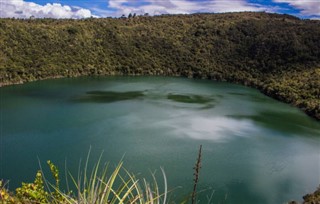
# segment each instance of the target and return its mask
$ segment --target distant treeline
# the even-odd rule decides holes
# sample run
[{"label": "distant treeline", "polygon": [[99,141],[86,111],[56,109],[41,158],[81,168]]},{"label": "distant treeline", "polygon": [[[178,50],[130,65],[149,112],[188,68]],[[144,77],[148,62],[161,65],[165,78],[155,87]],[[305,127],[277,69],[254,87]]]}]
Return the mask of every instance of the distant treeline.
[{"label": "distant treeline", "polygon": [[57,77],[71,77],[83,75],[151,75],[180,76],[211,79],[238,83],[257,88],[268,95],[298,107],[314,118],[320,119],[320,21],[312,20],[302,20],[292,16],[276,14],[247,12],[239,13],[209,14],[146,16],[137,16],[117,19],[113,18],[99,19],[93,18],[77,20],[37,19],[0,19],[0,85],[4,85]]}]

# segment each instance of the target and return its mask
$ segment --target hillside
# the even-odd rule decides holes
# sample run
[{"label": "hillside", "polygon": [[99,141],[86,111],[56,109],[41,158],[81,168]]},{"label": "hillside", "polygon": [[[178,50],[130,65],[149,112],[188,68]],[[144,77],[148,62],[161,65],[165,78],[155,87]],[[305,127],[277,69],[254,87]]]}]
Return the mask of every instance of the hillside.
[{"label": "hillside", "polygon": [[98,19],[67,20],[45,19],[0,19],[0,86],[5,85],[49,78],[62,77],[71,77],[83,75],[151,75],[180,76],[211,79],[238,83],[257,88],[265,94],[298,107],[314,118],[320,119],[320,21],[302,20],[292,16],[276,14],[245,12],[240,13],[209,14],[146,16],[116,19],[112,18]]}]

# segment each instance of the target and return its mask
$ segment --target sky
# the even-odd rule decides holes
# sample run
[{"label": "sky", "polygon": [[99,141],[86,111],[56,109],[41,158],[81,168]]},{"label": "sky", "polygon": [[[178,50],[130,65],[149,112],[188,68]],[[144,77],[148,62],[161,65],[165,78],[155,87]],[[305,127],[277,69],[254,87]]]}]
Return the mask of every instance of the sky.
[{"label": "sky", "polygon": [[320,20],[320,0],[0,0],[0,18],[29,18],[32,16],[36,18],[70,18],[107,17],[119,17],[130,13],[140,15],[147,13],[150,15],[173,14],[185,14],[206,12],[215,13],[246,11],[263,11],[271,13],[277,13],[294,15],[300,18],[309,19],[315,19]]}]

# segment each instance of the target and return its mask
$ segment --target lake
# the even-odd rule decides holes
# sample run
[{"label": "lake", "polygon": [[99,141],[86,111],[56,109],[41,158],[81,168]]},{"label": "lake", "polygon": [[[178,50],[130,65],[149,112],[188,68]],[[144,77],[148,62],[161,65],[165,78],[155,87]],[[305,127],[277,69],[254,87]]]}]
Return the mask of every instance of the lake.
[{"label": "lake", "polygon": [[307,116],[298,109],[272,99],[251,88],[223,82],[166,77],[82,77],[84,78],[47,80],[0,88],[1,98],[0,178],[10,181],[10,190],[18,186],[23,182],[32,182],[39,167],[39,160],[43,169],[47,168],[45,162],[49,159],[58,166],[64,175],[65,164],[72,173],[76,175],[80,159],[85,160],[91,146],[91,162],[94,163],[103,151],[102,159],[115,166],[123,157],[124,165],[129,171],[149,179],[151,172],[157,171],[159,182],[162,182],[160,167],[164,168],[170,189],[174,189],[170,199],[179,201],[187,194],[191,192],[193,187],[193,168],[196,161],[199,145],[203,144],[202,161],[198,190],[205,190],[198,197],[201,203],[207,203],[207,197],[211,196],[214,203],[255,203],[265,204],[284,203],[291,200],[301,201],[304,194],[314,192],[320,183],[320,123]]}]

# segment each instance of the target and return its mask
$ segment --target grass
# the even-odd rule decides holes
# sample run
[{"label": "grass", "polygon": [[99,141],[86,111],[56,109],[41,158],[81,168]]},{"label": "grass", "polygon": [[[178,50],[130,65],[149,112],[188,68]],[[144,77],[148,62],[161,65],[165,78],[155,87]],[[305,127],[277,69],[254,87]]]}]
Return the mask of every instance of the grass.
[{"label": "grass", "polygon": [[[152,204],[166,203],[167,188],[166,177],[162,168],[161,170],[163,175],[165,186],[164,192],[161,194],[154,174],[153,176],[153,184],[148,183],[145,179],[139,180],[131,173],[123,167],[123,163],[121,160],[118,164],[110,173],[109,170],[110,169],[109,164],[101,165],[101,156],[98,161],[94,166],[91,172],[88,174],[89,152],[86,162],[83,174],[80,172],[77,179],[70,174],[69,174],[73,184],[77,190],[76,194],[62,192],[58,187],[54,187],[55,192],[58,194],[58,202],[63,201],[64,203],[75,204],[91,204],[95,203],[100,204],[105,203],[116,204],[129,203]],[[87,175],[90,175],[88,178]]]},{"label": "grass", "polygon": [[50,171],[55,182],[50,183],[44,174],[39,160],[40,169],[37,173],[33,183],[22,183],[22,186],[16,189],[14,193],[8,190],[7,184],[0,180],[0,204],[31,204],[35,203],[40,204],[125,204],[146,204],[189,203],[191,200],[193,204],[198,203],[196,196],[199,192],[195,189],[198,184],[201,158],[201,145],[194,170],[194,187],[192,193],[179,201],[171,201],[167,198],[170,194],[168,190],[166,175],[162,167],[161,169],[163,180],[163,187],[160,189],[155,173],[151,173],[151,183],[144,179],[140,179],[126,169],[123,165],[122,159],[115,167],[111,167],[108,163],[102,164],[102,153],[92,168],[89,164],[90,156],[91,149],[90,149],[83,168],[80,161],[78,172],[76,177],[65,169],[66,189],[61,189],[60,186],[61,181],[60,176],[60,171],[51,161],[47,161]]},{"label": "grass", "polygon": [[[48,162],[51,172],[56,182],[54,184],[48,183],[41,169],[39,170],[33,183],[22,183],[22,187],[16,189],[16,194],[10,193],[3,182],[0,180],[0,203],[14,203],[47,203],[78,204],[135,204],[154,204],[167,203],[167,182],[164,170],[161,168],[164,181],[164,189],[162,193],[160,191],[155,174],[152,174],[152,183],[150,183],[144,179],[139,179],[133,174],[123,167],[123,161],[120,161],[115,168],[111,168],[109,164],[101,164],[101,156],[90,172],[88,168],[90,153],[89,153],[85,165],[82,171],[79,170],[77,177],[74,177],[69,171],[69,179],[66,179],[67,185],[67,191],[62,190],[60,187],[60,183],[59,170],[54,164],[49,161]],[[69,180],[74,188],[75,192],[69,189]]]}]

